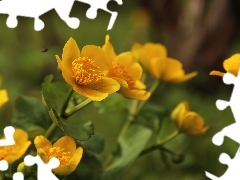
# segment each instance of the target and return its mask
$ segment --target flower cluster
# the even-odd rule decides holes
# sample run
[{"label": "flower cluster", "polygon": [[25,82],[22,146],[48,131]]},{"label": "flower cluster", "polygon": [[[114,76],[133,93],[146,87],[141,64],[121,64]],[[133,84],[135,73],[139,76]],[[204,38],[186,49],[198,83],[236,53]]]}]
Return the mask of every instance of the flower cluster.
[{"label": "flower cluster", "polygon": [[[151,101],[147,101],[154,93],[161,84],[161,82],[176,83],[184,82],[196,76],[198,72],[185,73],[182,63],[176,59],[168,57],[166,47],[159,43],[153,43],[149,42],[145,44],[134,43],[129,51],[122,52],[117,54],[113,45],[110,41],[110,36],[106,34],[105,41],[101,46],[89,45],[80,48],[75,40],[71,37],[66,43],[63,48],[62,56],[55,55],[56,60],[65,82],[52,82],[52,76],[47,76],[44,80],[41,93],[43,102],[38,103],[35,99],[20,97],[16,100],[13,113],[13,124],[16,123],[18,127],[24,127],[21,129],[17,127],[14,135],[15,145],[4,147],[0,147],[0,160],[5,160],[10,164],[19,163],[23,158],[24,154],[29,153],[36,155],[47,165],[53,157],[59,159],[60,165],[52,170],[53,173],[60,176],[66,176],[70,174],[73,179],[89,178],[90,177],[88,168],[97,168],[98,175],[94,176],[94,179],[100,179],[109,173],[108,168],[115,168],[112,172],[118,171],[123,172],[137,157],[156,149],[160,151],[167,149],[163,145],[174,137],[181,133],[189,135],[199,135],[205,133],[209,127],[204,126],[204,120],[197,112],[191,111],[187,102],[181,102],[171,112],[165,109],[161,112],[158,105],[154,105]],[[98,153],[103,147],[104,141],[97,139],[91,140],[92,136],[96,135],[93,122],[85,120],[84,114],[74,113],[94,101],[101,101],[105,99],[112,93],[117,93],[126,98],[134,101],[124,101],[124,106],[130,110],[123,113],[127,113],[126,120],[116,140],[118,145],[123,153],[116,156],[116,153],[109,154],[105,162],[98,158]],[[167,118],[171,124],[175,124],[174,132],[169,135],[166,139],[161,139],[161,129],[163,128],[161,122],[163,118]],[[34,177],[34,168],[28,166],[22,160],[16,169],[25,175],[30,177]],[[8,95],[6,90],[0,90],[0,107],[8,101]],[[234,71],[228,63],[225,64],[227,71]],[[147,144],[152,137],[153,140],[151,146]],[[175,156],[177,154],[168,149],[171,155]],[[154,107],[148,109],[147,102],[150,107]],[[84,118],[79,118],[82,114]],[[60,129],[57,133],[56,128]],[[109,106],[115,105],[115,102]],[[49,112],[49,116],[45,115]]]},{"label": "flower cluster", "polygon": [[92,100],[96,101],[100,101],[106,98],[111,93],[117,92],[128,98],[132,98],[141,100],[145,100],[149,98],[150,93],[146,92],[144,84],[140,80],[142,73],[142,69],[134,57],[130,52],[124,52],[118,55],[117,56],[112,45],[109,41],[109,36],[106,36],[106,41],[102,48],[94,45],[87,45],[83,47],[81,52],[76,42],[73,38],[70,38],[64,46],[62,56],[62,61],[57,54],[56,57],[59,66],[62,71],[62,74],[66,82],[73,87],[74,90],[80,94]]}]

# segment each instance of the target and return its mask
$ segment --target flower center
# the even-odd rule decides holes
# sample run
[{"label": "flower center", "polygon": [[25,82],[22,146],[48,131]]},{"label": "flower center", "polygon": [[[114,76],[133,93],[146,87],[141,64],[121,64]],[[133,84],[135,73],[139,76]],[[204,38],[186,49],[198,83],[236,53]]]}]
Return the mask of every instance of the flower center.
[{"label": "flower center", "polygon": [[77,84],[82,85],[87,85],[96,83],[102,80],[103,76],[104,76],[103,74],[99,69],[99,67],[95,65],[93,60],[87,57],[80,57],[76,59],[72,62],[73,77],[74,77]]},{"label": "flower center", "polygon": [[19,147],[15,144],[16,145],[6,146],[0,146],[0,160],[2,160],[6,158],[6,157],[12,155],[10,156],[15,155],[16,155],[19,149]]},{"label": "flower center", "polygon": [[68,164],[68,163],[70,159],[70,152],[66,152],[64,148],[57,147],[53,147],[51,148],[50,149],[48,155],[49,159],[53,158],[51,157],[55,157],[60,161],[60,165],[64,165]]},{"label": "flower center", "polygon": [[115,77],[125,80],[127,82],[128,86],[129,89],[133,89],[135,84],[135,82],[133,78],[129,72],[124,66],[119,64],[119,63],[113,62],[111,65],[109,73],[108,71],[108,76],[111,77]]}]

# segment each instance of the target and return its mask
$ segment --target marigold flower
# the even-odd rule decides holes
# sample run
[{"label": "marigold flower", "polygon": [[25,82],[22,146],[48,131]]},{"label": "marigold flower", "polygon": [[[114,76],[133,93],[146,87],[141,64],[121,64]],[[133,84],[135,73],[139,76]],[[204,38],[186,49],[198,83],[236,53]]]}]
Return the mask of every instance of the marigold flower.
[{"label": "marigold flower", "polygon": [[92,100],[96,101],[100,101],[107,97],[111,93],[116,92],[120,87],[119,83],[115,80],[106,76],[108,71],[109,63],[109,58],[103,50],[99,47],[92,45],[88,45],[83,47],[81,53],[76,42],[73,38],[70,38],[64,46],[62,56],[62,61],[57,54],[56,57],[59,67],[62,71],[63,77],[67,83],[73,87],[73,90],[82,95],[87,97]]},{"label": "marigold flower", "polygon": [[[10,164],[22,157],[24,155],[31,143],[31,141],[28,141],[28,134],[24,130],[16,128],[14,134],[13,139],[14,137],[15,143],[14,145],[6,146],[0,146],[0,161],[3,160],[5,160]],[[1,138],[4,139],[5,137]]]},{"label": "marigold flower", "polygon": [[140,65],[133,56],[131,52],[124,52],[118,55],[117,56],[112,45],[109,40],[110,38],[108,34],[105,39],[105,43],[102,48],[108,55],[109,56],[111,61],[110,63],[109,70],[107,76],[113,78],[118,81],[118,82],[121,86],[118,92],[119,93],[125,97],[133,99],[141,100],[145,100],[149,98],[150,97],[150,93],[145,91],[146,87],[140,80],[140,79],[142,75],[142,68]]},{"label": "marigold flower", "polygon": [[178,104],[172,112],[171,115],[172,120],[174,121],[179,131],[189,135],[199,135],[204,133],[207,131],[208,127],[204,127],[204,121],[202,117],[198,114],[195,112],[191,111],[187,102],[182,102]]},{"label": "marigold flower", "polygon": [[131,49],[133,53],[137,58],[146,70],[150,72],[154,77],[163,81],[174,83],[178,83],[186,81],[192,78],[197,75],[197,72],[193,72],[188,74],[185,74],[184,70],[182,68],[182,63],[179,61],[175,59],[168,57],[167,56],[167,51],[165,46],[159,43],[147,43],[143,45],[139,44],[140,43],[135,43],[132,47],[132,49]]},{"label": "marigold flower", "polygon": [[48,163],[51,158],[54,157],[58,158],[60,162],[60,166],[51,170],[55,173],[59,175],[67,175],[71,173],[75,170],[81,159],[82,158],[83,150],[81,147],[76,148],[76,144],[73,138],[69,137],[70,136],[65,136],[59,139],[52,145],[52,143],[47,139],[43,136],[36,136],[35,140],[34,138],[34,143],[37,150],[38,155],[40,156],[44,163]]},{"label": "marigold flower", "polygon": [[[8,101],[8,94],[6,90],[5,89],[1,89],[0,92],[0,107]],[[1,77],[0,76],[0,86],[2,81]]]},{"label": "marigold flower", "polygon": [[[240,66],[240,54],[235,54],[233,55],[229,58],[225,60],[224,59],[223,65],[224,69],[228,72],[236,76],[238,75],[238,73]],[[210,72],[210,76],[211,75],[223,76],[224,74],[225,73],[218,71],[214,70]]]}]

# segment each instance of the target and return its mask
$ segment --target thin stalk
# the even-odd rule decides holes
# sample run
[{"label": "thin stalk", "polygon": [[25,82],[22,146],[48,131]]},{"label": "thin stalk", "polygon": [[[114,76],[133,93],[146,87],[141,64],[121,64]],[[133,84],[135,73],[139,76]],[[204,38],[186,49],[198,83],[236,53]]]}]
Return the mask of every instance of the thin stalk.
[{"label": "thin stalk", "polygon": [[71,97],[74,91],[73,90],[72,88],[69,92],[67,97],[63,104],[60,114],[63,115],[64,115],[68,105]]},{"label": "thin stalk", "polygon": [[53,132],[54,132],[57,126],[54,122],[53,122],[49,128],[47,130],[44,135],[44,137],[49,138]]},{"label": "thin stalk", "polygon": [[154,145],[142,151],[139,156],[141,156],[151,152],[155,150],[164,149],[166,150],[167,149],[163,147],[163,145],[177,137],[180,133],[179,131],[175,131],[166,138],[162,141],[156,145]]},{"label": "thin stalk", "polygon": [[88,99],[86,99],[82,102],[79,104],[75,106],[70,110],[67,112],[65,112],[65,117],[68,117],[72,115],[79,110],[87,105],[91,102],[92,102],[92,100],[87,98]]}]

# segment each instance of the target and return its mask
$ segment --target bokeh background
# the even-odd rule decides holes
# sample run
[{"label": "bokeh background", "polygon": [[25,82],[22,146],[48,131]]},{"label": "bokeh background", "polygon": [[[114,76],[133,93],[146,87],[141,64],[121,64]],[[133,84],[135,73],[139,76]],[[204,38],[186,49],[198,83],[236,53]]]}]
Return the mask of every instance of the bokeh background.
[{"label": "bokeh background", "polygon": [[[123,0],[122,7],[113,1],[109,2],[109,9],[117,11],[119,14],[112,30],[106,31],[110,16],[107,12],[99,10],[97,18],[93,20],[88,19],[85,14],[89,6],[79,2],[75,2],[70,17],[78,17],[81,21],[79,28],[75,30],[68,27],[53,10],[39,17],[45,22],[45,27],[42,31],[36,32],[33,27],[34,20],[30,18],[18,17],[18,27],[12,30],[5,25],[8,15],[0,14],[0,74],[3,78],[2,88],[8,89],[11,102],[21,94],[41,99],[41,84],[46,75],[53,74],[56,81],[62,81],[61,73],[58,72],[55,54],[61,55],[63,46],[70,37],[74,38],[81,47],[88,44],[103,46],[105,35],[109,34],[117,53],[130,50],[131,45],[135,42],[156,42],[164,44],[168,50],[168,55],[181,61],[186,72],[198,71],[198,76],[188,82],[181,84],[169,84],[157,92],[149,101],[164,106],[171,111],[180,101],[187,100],[193,110],[199,113],[210,128],[205,135],[193,137],[181,135],[166,146],[174,151],[183,153],[186,159],[180,164],[173,164],[170,157],[167,166],[161,158],[159,152],[153,152],[139,158],[124,175],[124,179],[129,180],[135,179],[140,180],[202,180],[207,179],[204,173],[205,169],[218,177],[224,173],[228,166],[219,163],[218,158],[221,153],[226,152],[233,158],[239,145],[230,139],[226,137],[223,145],[219,147],[212,144],[211,140],[212,136],[226,126],[234,122],[230,107],[223,111],[216,110],[215,101],[219,99],[229,100],[233,86],[223,84],[222,78],[208,75],[211,70],[223,70],[222,64],[223,60],[240,51],[240,33],[239,29],[240,15],[240,2],[235,0],[134,0],[129,1]],[[96,127],[96,132],[106,139],[104,153],[100,158],[104,157],[106,153],[111,151],[119,130],[124,121],[120,111],[111,110],[111,114],[115,112],[116,118],[109,120],[105,120],[106,114],[102,113],[93,115],[88,115],[94,107],[90,106],[85,111],[84,117],[92,119]]]}]

